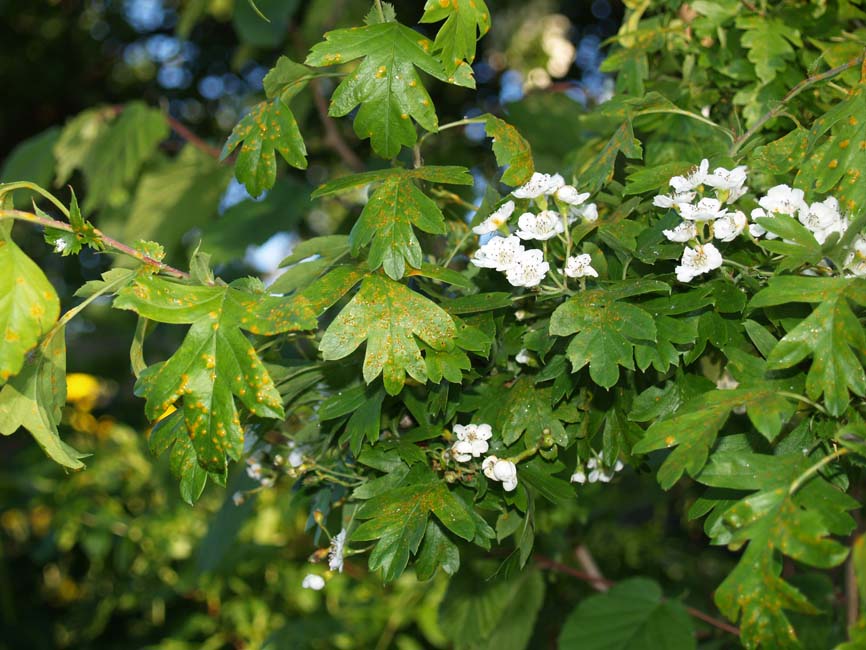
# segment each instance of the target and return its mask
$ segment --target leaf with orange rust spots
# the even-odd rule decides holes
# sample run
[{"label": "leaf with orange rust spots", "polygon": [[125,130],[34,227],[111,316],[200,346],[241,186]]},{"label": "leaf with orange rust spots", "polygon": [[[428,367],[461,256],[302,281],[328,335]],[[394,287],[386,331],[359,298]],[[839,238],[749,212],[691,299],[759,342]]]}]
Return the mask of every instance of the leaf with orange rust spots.
[{"label": "leaf with orange rust spots", "polygon": [[250,282],[241,279],[227,286],[202,286],[188,285],[152,276],[142,276],[132,285],[121,290],[114,304],[115,308],[128,309],[159,323],[192,324],[179,349],[165,362],[152,365],[142,373],[136,385],[136,393],[146,398],[145,412],[152,421],[182,398],[185,423],[200,465],[208,471],[220,473],[225,470],[226,456],[238,459],[243,451],[243,434],[234,396],[254,415],[267,418],[282,418],[284,414],[279,393],[252,345],[242,331],[265,335],[316,328],[318,315],[360,279],[361,273],[352,269],[337,269],[310,287],[310,295],[282,298],[245,291]]},{"label": "leaf with orange rust spots", "polygon": [[345,116],[359,105],[353,128],[360,139],[369,138],[375,154],[389,159],[397,156],[403,146],[411,147],[417,142],[417,134],[413,120],[429,132],[438,131],[438,121],[433,103],[419,76],[418,69],[448,83],[474,87],[474,80],[464,74],[448,76],[439,61],[431,54],[433,44],[414,30],[397,22],[388,22],[326,32],[324,41],[314,46],[306,60],[305,65],[320,67],[336,65],[362,58],[361,64],[341,82],[331,98],[329,114],[335,117]]},{"label": "leaf with orange rust spots", "polygon": [[406,374],[421,382],[426,382],[428,372],[415,335],[435,350],[451,349],[457,331],[452,318],[436,304],[402,284],[379,275],[371,275],[365,279],[357,294],[335,319],[322,337],[319,348],[325,360],[336,360],[348,356],[366,340],[367,345],[363,370],[364,380],[370,384],[381,372],[386,390],[389,394],[396,395],[403,387]]},{"label": "leaf with orange rust spots", "polygon": [[434,41],[434,51],[441,52],[441,57],[445,71],[451,74],[464,62],[470,64],[474,61],[476,53],[476,42],[490,30],[490,14],[484,0],[427,0],[420,23],[432,23],[444,20]]},{"label": "leaf with orange rust spots", "polygon": [[244,184],[251,196],[257,196],[274,185],[276,178],[276,159],[275,152],[279,152],[288,164],[299,169],[307,168],[306,147],[293,114],[287,105],[278,98],[272,101],[260,103],[251,109],[249,113],[237,123],[222,150],[219,160],[223,160],[241,144],[235,165],[235,173],[237,180]]},{"label": "leaf with orange rust spots", "polygon": [[388,177],[367,202],[358,220],[351,230],[349,238],[353,255],[357,256],[362,247],[370,244],[368,263],[371,271],[383,266],[386,274],[397,281],[404,275],[406,263],[415,268],[421,268],[423,259],[421,246],[413,230],[413,226],[432,234],[445,234],[446,228],[444,217],[439,207],[416,186],[409,176],[400,175]]},{"label": "leaf with orange rust spots", "polygon": [[493,139],[493,151],[499,166],[508,166],[501,179],[502,182],[513,187],[521,185],[530,179],[535,169],[530,145],[520,134],[515,127],[492,115],[488,115],[485,128],[486,134]]},{"label": "leaf with orange rust spots", "polygon": [[20,427],[27,429],[49,457],[56,462],[71,469],[82,469],[84,465],[80,459],[86,456],[65,443],[59,436],[58,429],[63,405],[66,400],[66,360],[65,331],[60,327],[41,343],[21,372],[11,379],[0,392],[0,435],[11,435]]},{"label": "leaf with orange rust spots", "polygon": [[703,467],[720,431],[735,408],[744,407],[752,422],[762,435],[771,441],[780,433],[785,422],[792,416],[796,409],[790,400],[780,394],[777,386],[768,383],[762,386],[747,387],[730,390],[714,390],[700,395],[681,406],[672,417],[657,421],[650,426],[643,439],[634,446],[632,453],[647,453],[655,450],[676,447],[665,460],[658,472],[658,481],[666,491],[686,472],[694,478]]},{"label": "leaf with orange rust spots", "polygon": [[57,293],[40,268],[4,232],[0,231],[0,316],[0,387],[21,370],[25,356],[58,319],[60,307]]}]

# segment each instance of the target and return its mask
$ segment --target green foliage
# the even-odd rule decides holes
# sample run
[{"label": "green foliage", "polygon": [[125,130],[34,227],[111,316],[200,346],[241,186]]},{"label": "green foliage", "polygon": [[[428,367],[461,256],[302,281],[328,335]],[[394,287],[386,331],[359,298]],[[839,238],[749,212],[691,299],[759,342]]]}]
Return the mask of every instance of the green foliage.
[{"label": "green foliage", "polygon": [[474,61],[476,52],[476,41],[489,31],[491,22],[488,8],[483,0],[459,0],[443,3],[438,0],[427,0],[424,9],[424,13],[419,22],[430,23],[445,21],[439,29],[433,45],[434,51],[439,52],[445,71],[451,75],[464,62],[470,64]]},{"label": "green foliage", "polygon": [[500,180],[507,185],[518,186],[528,181],[535,169],[530,145],[512,125],[490,114],[485,121],[485,128],[487,135],[493,139],[493,150],[498,164],[507,167]]}]

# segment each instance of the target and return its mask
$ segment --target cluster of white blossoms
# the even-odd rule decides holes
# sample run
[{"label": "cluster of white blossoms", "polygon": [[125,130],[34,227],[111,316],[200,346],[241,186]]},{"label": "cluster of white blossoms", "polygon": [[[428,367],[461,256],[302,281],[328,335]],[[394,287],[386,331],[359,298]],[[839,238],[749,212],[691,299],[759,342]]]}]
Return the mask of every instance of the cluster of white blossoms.
[{"label": "cluster of white blossoms", "polygon": [[[544,259],[544,252],[539,249],[525,247],[524,242],[537,241],[544,242],[563,235],[568,227],[578,219],[594,222],[598,217],[596,204],[586,204],[590,193],[580,193],[574,186],[566,184],[564,178],[558,174],[550,175],[535,172],[527,183],[511,194],[516,199],[529,201],[536,211],[527,210],[518,216],[516,229],[513,233],[507,225],[516,209],[515,200],[509,200],[504,203],[481,223],[473,228],[473,232],[480,236],[493,236],[477,250],[471,261],[475,266],[494,269],[505,274],[509,284],[518,287],[536,287],[543,281],[550,269],[550,263]],[[597,273],[589,264],[589,256],[578,256],[567,260],[563,272],[569,277],[597,277]]]},{"label": "cluster of white blossoms", "polygon": [[585,467],[580,464],[570,478],[570,482],[580,484],[600,482],[607,483],[612,480],[616,472],[620,471],[624,468],[624,464],[618,459],[611,465],[605,464],[603,452],[599,452],[598,455],[591,458],[587,461]]},{"label": "cluster of white blossoms", "polygon": [[673,176],[669,183],[673,190],[672,194],[655,196],[652,203],[658,207],[676,209],[683,221],[673,229],[662,232],[669,241],[693,244],[685,247],[680,265],[675,268],[678,281],[688,282],[700,275],[719,268],[723,261],[721,253],[711,241],[701,241],[708,230],[708,238],[723,242],[732,242],[747,228],[748,220],[743,212],[731,209],[731,205],[748,191],[746,166],[740,166],[730,170],[720,167],[709,173],[709,161],[705,158],[698,167],[687,176]]},{"label": "cluster of white blossoms", "polygon": [[[453,431],[457,439],[450,448],[451,455],[458,462],[468,462],[473,458],[478,458],[489,450],[489,441],[492,436],[492,426],[482,422],[482,424],[454,425]],[[489,479],[503,483],[505,491],[511,491],[515,489],[518,483],[516,465],[511,461],[499,458],[494,455],[485,457],[482,463],[482,471]]]}]

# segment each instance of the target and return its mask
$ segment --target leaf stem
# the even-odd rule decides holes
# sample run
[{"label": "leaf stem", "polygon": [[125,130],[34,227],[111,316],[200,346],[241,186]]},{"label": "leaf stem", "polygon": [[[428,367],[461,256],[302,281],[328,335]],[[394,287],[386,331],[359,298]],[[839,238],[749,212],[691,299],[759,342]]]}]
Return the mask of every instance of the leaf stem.
[{"label": "leaf stem", "polygon": [[756,123],[744,133],[734,140],[728,153],[732,158],[746,142],[754,135],[770,120],[776,117],[785,110],[785,104],[809,87],[820,82],[833,77],[859,65],[864,61],[864,57],[861,56],[846,63],[816,75],[809,76],[798,83],[772,108],[758,119]]},{"label": "leaf stem", "polygon": [[777,393],[779,396],[786,397],[799,401],[814,408],[822,414],[827,415],[827,411],[824,407],[802,395],[793,392],[781,391]]},{"label": "leaf stem", "polygon": [[375,0],[375,4],[381,21],[384,23],[385,21],[385,16],[381,0]]},{"label": "leaf stem", "polygon": [[850,452],[848,448],[842,447],[822,459],[810,467],[792,482],[788,491],[788,495],[791,496],[795,493],[819,471],[825,466]]},{"label": "leaf stem", "polygon": [[437,131],[431,131],[422,135],[418,142],[418,147],[421,147],[426,139],[431,136],[442,132],[442,131],[458,127],[472,124],[485,123],[488,119],[485,117],[473,117],[471,118],[467,118],[444,124],[439,126]]},{"label": "leaf stem", "polygon": [[[98,229],[94,228],[94,234],[108,247],[116,251],[127,255],[145,264],[156,267],[159,271],[180,279],[190,279],[189,274],[153,258],[104,234]],[[33,213],[12,209],[14,210],[0,210],[0,220],[7,219],[14,219],[69,232],[74,232],[72,226],[64,222],[48,218],[41,217]]]},{"label": "leaf stem", "polygon": [[66,311],[58,320],[45,336],[44,341],[50,340],[56,332],[62,328],[90,304],[103,295],[110,292],[116,287],[125,283],[130,278],[126,277],[121,277],[107,284],[82,301],[82,302]]}]

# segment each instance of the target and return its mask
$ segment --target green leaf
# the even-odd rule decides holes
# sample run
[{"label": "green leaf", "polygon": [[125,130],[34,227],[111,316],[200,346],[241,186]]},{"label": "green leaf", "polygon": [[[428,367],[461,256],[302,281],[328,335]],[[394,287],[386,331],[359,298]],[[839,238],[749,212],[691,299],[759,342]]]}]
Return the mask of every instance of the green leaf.
[{"label": "green leaf", "polygon": [[456,574],[460,566],[460,557],[458,548],[445,534],[435,521],[429,519],[422,546],[415,563],[415,569],[418,579],[424,581],[431,579],[440,568],[448,575]]},{"label": "green leaf", "polygon": [[512,294],[505,292],[491,292],[459,297],[443,302],[442,306],[451,313],[457,315],[491,311],[497,309],[508,308],[512,308],[514,304]]},{"label": "green leaf", "polygon": [[239,458],[243,450],[243,435],[234,396],[253,414],[268,418],[282,418],[284,414],[280,396],[249,340],[242,334],[241,330],[264,335],[315,327],[315,320],[305,303],[249,293],[230,286],[190,286],[147,275],[120,291],[114,303],[115,308],[134,310],[142,316],[158,322],[191,325],[179,349],[166,362],[153,365],[143,372],[136,385],[136,391],[146,398],[145,413],[154,421],[182,397],[185,423],[201,466],[211,472],[223,473],[226,463],[226,454],[233,459]]},{"label": "green leaf", "polygon": [[512,579],[499,578],[485,581],[481,576],[461,573],[449,582],[449,587],[440,609],[440,619],[449,622],[445,629],[456,650],[479,650],[489,648],[500,650],[524,650],[532,638],[538,614],[544,600],[545,584],[542,576],[538,570],[525,570]]},{"label": "green leaf", "polygon": [[420,23],[432,23],[445,20],[436,36],[433,48],[435,52],[439,52],[446,72],[451,75],[463,61],[470,64],[474,61],[476,52],[476,41],[485,35],[490,29],[490,14],[484,0],[455,0],[444,3],[439,0],[427,0]]},{"label": "green leaf", "polygon": [[560,634],[558,648],[562,650],[655,650],[663,648],[667,650],[694,650],[696,646],[693,624],[680,601],[664,599],[661,588],[653,581],[643,578],[633,578],[619,583],[603,594],[592,596],[581,601],[566,620]]},{"label": "green leaf", "polygon": [[866,350],[866,334],[849,301],[866,306],[866,281],[859,278],[815,278],[783,276],[770,279],[769,286],[758,293],[751,301],[750,308],[795,302],[821,302],[813,312],[782,338],[766,359],[770,369],[790,368],[812,355],[812,362],[807,375],[806,390],[810,399],[817,399],[823,394],[827,410],[834,416],[842,415],[849,402],[849,391],[859,396],[866,394],[866,374],[856,352]]},{"label": "green leaf", "polygon": [[575,491],[572,485],[564,479],[552,476],[564,469],[564,465],[560,463],[548,463],[537,457],[526,463],[521,463],[519,471],[521,480],[538,492],[543,497],[552,503],[560,505],[567,505],[573,503],[575,499]]},{"label": "green leaf", "polygon": [[550,335],[563,336],[574,334],[567,348],[567,355],[572,364],[574,373],[589,363],[590,376],[595,383],[606,388],[612,387],[619,379],[619,366],[634,370],[633,350],[634,346],[633,340],[644,340],[655,341],[657,336],[656,324],[650,314],[641,308],[618,300],[617,295],[603,290],[592,290],[583,292],[559,306],[551,316]]},{"label": "green leaf", "polygon": [[286,56],[280,56],[273,68],[266,74],[263,80],[263,85],[267,98],[272,100],[278,98],[288,106],[292,98],[304,89],[309,81],[317,75],[305,65],[293,61]]},{"label": "green leaf", "polygon": [[412,169],[390,168],[369,171],[337,178],[321,185],[312,193],[311,198],[315,199],[339,193],[395,178],[426,180],[433,183],[465,185],[472,185],[474,181],[467,168],[458,166],[424,166]]},{"label": "green leaf", "polygon": [[502,183],[515,187],[523,184],[530,179],[535,170],[530,144],[512,125],[492,115],[488,115],[485,125],[485,134],[493,139],[493,151],[498,165],[507,167],[501,178]]},{"label": "green leaf", "polygon": [[234,11],[232,17],[233,25],[239,37],[243,43],[251,46],[271,49],[279,46],[286,41],[288,31],[289,21],[300,6],[299,0],[238,0],[234,5]]},{"label": "green leaf", "polygon": [[20,427],[27,429],[47,455],[54,461],[70,469],[82,469],[84,465],[80,459],[86,457],[61,440],[58,431],[63,406],[66,399],[66,361],[65,330],[61,328],[51,333],[50,337],[43,341],[23,370],[9,381],[0,392],[0,435],[11,435]]},{"label": "green leaf", "polygon": [[412,29],[394,21],[365,26],[326,32],[325,41],[313,46],[305,64],[318,67],[336,65],[362,58],[361,64],[342,81],[332,96],[329,114],[336,117],[344,116],[360,105],[354,121],[354,129],[360,139],[370,138],[373,151],[385,158],[394,158],[403,146],[412,147],[418,139],[412,119],[429,132],[438,131],[438,121],[432,100],[427,92],[417,71],[421,69],[436,78],[454,83],[455,79],[448,79],[440,62],[431,55],[432,43]]},{"label": "green leaf", "polygon": [[426,382],[426,369],[415,335],[436,350],[450,349],[457,330],[450,316],[433,302],[403,285],[378,275],[367,276],[356,295],[334,320],[322,337],[319,348],[325,360],[337,360],[348,356],[366,340],[367,344],[363,372],[364,380],[369,384],[382,372],[385,387],[389,394],[398,394],[403,387],[406,372],[417,381]]},{"label": "green leaf", "polygon": [[525,434],[525,444],[527,448],[535,446],[546,432],[551,434],[558,445],[566,446],[568,439],[563,425],[553,412],[552,403],[552,388],[536,388],[533,377],[521,377],[508,391],[503,397],[504,403],[499,415],[498,429],[505,444],[509,446]]},{"label": "green leaf", "polygon": [[619,127],[595,159],[581,170],[580,177],[582,190],[592,193],[596,192],[612,179],[617,158],[620,152],[630,159],[641,158],[643,154],[641,144],[634,136],[631,121],[626,119]]},{"label": "green leaf", "polygon": [[4,269],[0,275],[0,330],[2,338],[0,345],[0,386],[21,370],[25,356],[58,319],[60,308],[59,299],[55,290],[42,271],[17,245],[7,234],[0,230],[0,268]]},{"label": "green leaf", "polygon": [[647,453],[655,450],[676,447],[658,470],[658,482],[667,491],[685,472],[694,477],[704,467],[709,452],[716,440],[718,434],[734,408],[743,407],[758,429],[770,442],[779,434],[783,425],[796,409],[786,398],[779,395],[775,386],[767,385],[727,390],[716,390],[704,393],[686,403],[670,418],[654,422],[646,432],[645,437],[634,446],[632,453]]},{"label": "green leaf", "polygon": [[236,125],[221,151],[220,160],[225,160],[240,144],[241,147],[235,162],[235,175],[238,181],[243,183],[252,196],[257,196],[274,185],[276,178],[276,152],[278,152],[288,164],[299,169],[306,169],[307,165],[305,144],[294,116],[288,106],[279,99],[268,102],[262,102],[255,106]]},{"label": "green leaf", "polygon": [[438,206],[418,188],[412,180],[404,175],[389,176],[370,198],[350,233],[349,238],[353,255],[357,256],[361,248],[370,244],[368,259],[369,268],[374,271],[381,266],[389,277],[397,281],[404,275],[406,263],[415,268],[420,268],[423,260],[421,246],[413,230],[413,225],[419,229],[432,234],[444,234],[446,230],[444,217]]},{"label": "green leaf", "polygon": [[193,505],[201,495],[210,473],[200,466],[194,445],[187,434],[184,417],[182,411],[176,411],[155,423],[148,442],[151,453],[158,456],[170,449],[170,469],[173,476],[179,480],[179,488],[181,497],[186,503]]},{"label": "green leaf", "polygon": [[748,51],[748,60],[754,64],[757,75],[764,85],[773,81],[779,73],[785,70],[795,58],[794,46],[798,48],[803,47],[799,31],[791,23],[772,17],[746,15],[737,17],[736,26],[744,31],[741,40],[742,44]]},{"label": "green leaf", "polygon": [[427,472],[420,482],[390,490],[369,499],[357,511],[357,518],[367,520],[358,526],[351,535],[352,540],[365,541],[378,540],[369,558],[370,570],[381,570],[383,581],[390,582],[400,576],[404,570],[411,554],[416,554],[427,527],[428,518],[431,512],[450,530],[464,539],[471,540],[475,533],[475,524],[465,507],[443,484]]},{"label": "green leaf", "polygon": [[56,161],[56,172],[55,185],[59,186],[64,184],[70,177],[75,170],[81,168],[85,161],[104,135],[110,129],[110,121],[114,116],[114,111],[108,108],[102,107],[83,111],[68,121],[64,126],[58,140],[54,146],[53,151]]},{"label": "green leaf", "polygon": [[[7,154],[0,170],[0,183],[4,183],[16,181],[29,181],[42,187],[49,187],[54,174],[55,162],[53,150],[61,135],[61,130],[57,127],[53,127],[23,141]],[[17,190],[14,197],[14,206],[20,208],[26,207],[31,199],[38,197],[35,193],[24,190]]]}]

